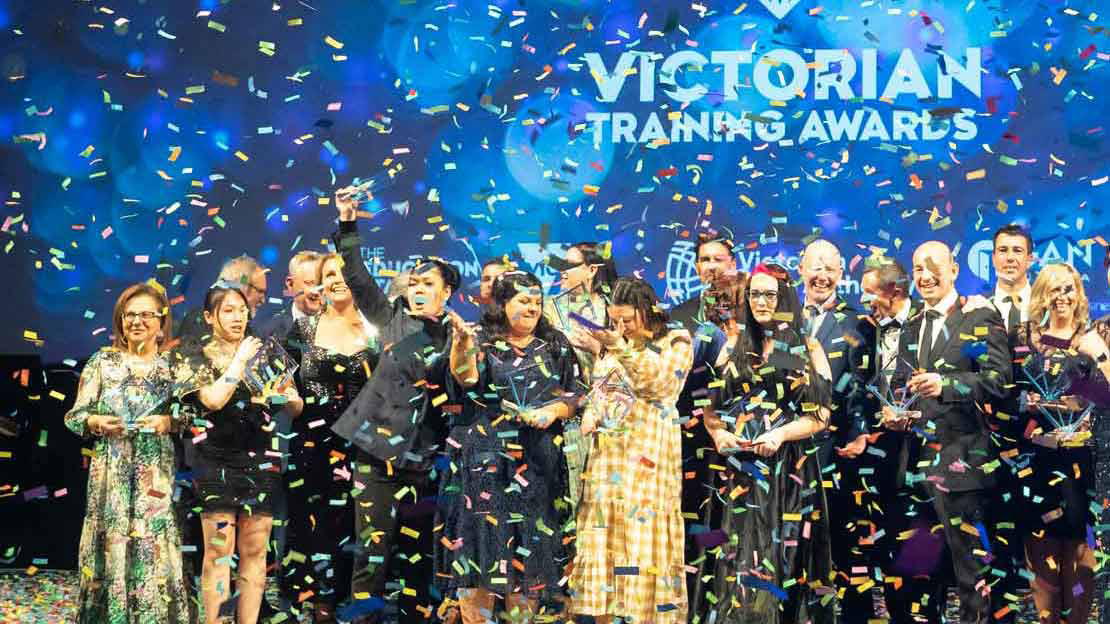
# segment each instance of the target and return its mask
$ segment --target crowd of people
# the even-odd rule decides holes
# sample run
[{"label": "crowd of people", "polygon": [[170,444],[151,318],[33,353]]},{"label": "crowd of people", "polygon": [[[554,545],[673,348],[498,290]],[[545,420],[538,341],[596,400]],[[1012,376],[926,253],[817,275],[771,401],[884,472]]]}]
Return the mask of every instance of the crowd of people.
[{"label": "crowd of people", "polygon": [[[773,261],[739,272],[732,240],[714,230],[697,238],[696,265],[704,290],[669,310],[646,280],[619,274],[607,245],[583,242],[547,262],[560,274],[557,295],[546,295],[538,277],[498,257],[482,267],[479,322],[470,324],[449,306],[461,289],[459,271],[439,258],[427,258],[383,292],[362,261],[355,187],[337,192],[338,226],[332,251],[296,253],[283,286],[291,307],[265,320],[256,315],[266,295],[267,271],[245,255],[228,261],[202,303],[175,326],[165,292],[155,283],[139,283],[120,294],[113,313],[113,343],[88,359],[67,427],[92,441],[87,515],[80,545],[80,622],[453,622],[802,623],[941,622],[950,592],[957,596],[961,623],[1015,622],[1028,612],[1044,623],[1088,621],[1095,607],[1107,619],[1105,560],[1110,553],[1110,425],[1103,416],[1110,405],[1110,318],[1091,320],[1082,276],[1068,264],[1047,264],[1033,277],[1033,240],[1019,225],[1004,226],[994,234],[995,290],[991,296],[960,296],[955,287],[959,267],[945,243],[929,241],[914,249],[908,270],[897,258],[876,252],[863,263],[859,309],[840,295],[846,265],[837,246],[823,238],[807,242],[797,275]],[[171,389],[136,419],[109,398],[133,386]],[[258,383],[259,367],[285,367],[278,383]],[[268,577],[281,589],[279,599],[264,598]]]}]

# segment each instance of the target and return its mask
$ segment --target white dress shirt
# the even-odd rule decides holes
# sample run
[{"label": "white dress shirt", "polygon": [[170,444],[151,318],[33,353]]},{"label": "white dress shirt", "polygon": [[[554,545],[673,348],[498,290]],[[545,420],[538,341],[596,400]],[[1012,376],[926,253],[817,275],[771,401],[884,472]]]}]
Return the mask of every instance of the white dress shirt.
[{"label": "white dress shirt", "polygon": [[[996,286],[996,288],[991,300],[1000,313],[1004,324],[1008,324],[1008,317],[1010,309],[1013,303],[1005,301],[1005,297],[1010,297],[1009,293],[1002,290]],[[1020,321],[1024,322],[1028,320],[1028,309],[1031,298],[1031,286],[1027,281],[1025,286],[1019,291],[1018,295],[1020,302],[1019,310],[1020,316]],[[1007,330],[1012,330],[1013,328],[1007,326]]]},{"label": "white dress shirt", "polygon": [[[937,342],[937,338],[943,331],[948,311],[957,301],[959,296],[954,288],[934,306],[926,304],[922,313],[923,317],[922,323],[918,339],[918,353],[920,353],[925,339],[924,332],[927,320],[924,316],[928,311],[933,310],[939,312],[941,316],[933,322],[932,331],[932,335],[930,338],[930,346],[935,348]],[[924,367],[929,363],[919,362],[919,366]],[[930,349],[930,357],[935,355]]]},{"label": "white dress shirt", "polygon": [[911,308],[910,300],[907,298],[898,312],[892,317],[888,317],[881,320],[879,326],[879,354],[882,373],[888,385],[896,369],[896,365],[901,329],[895,330],[886,330],[892,321],[897,321],[900,327],[904,325],[908,318]]}]

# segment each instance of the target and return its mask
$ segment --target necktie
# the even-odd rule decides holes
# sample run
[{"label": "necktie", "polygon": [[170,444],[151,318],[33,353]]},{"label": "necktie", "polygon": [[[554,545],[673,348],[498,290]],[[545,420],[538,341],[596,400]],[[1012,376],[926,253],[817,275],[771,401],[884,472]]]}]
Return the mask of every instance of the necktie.
[{"label": "necktie", "polygon": [[1020,324],[1021,315],[1018,306],[1021,300],[1019,296],[1005,296],[1003,301],[1011,304],[1009,310],[1007,317],[1007,330],[1011,331]]},{"label": "necktie", "polygon": [[929,369],[932,365],[933,330],[934,322],[942,316],[940,312],[936,310],[929,310],[925,312],[926,319],[921,343],[918,347],[918,366],[922,369]]},{"label": "necktie", "polygon": [[807,328],[807,333],[811,336],[817,331],[817,327],[815,325],[815,321],[819,313],[818,307],[814,305],[809,305],[805,307],[805,311]]}]

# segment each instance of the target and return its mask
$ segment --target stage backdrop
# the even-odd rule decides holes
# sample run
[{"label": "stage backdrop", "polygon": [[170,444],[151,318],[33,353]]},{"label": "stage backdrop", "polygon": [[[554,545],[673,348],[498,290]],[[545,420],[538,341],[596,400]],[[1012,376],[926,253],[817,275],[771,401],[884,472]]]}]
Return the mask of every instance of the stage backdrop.
[{"label": "stage backdrop", "polygon": [[803,242],[818,234],[839,243],[852,270],[844,291],[857,293],[861,259],[879,247],[907,262],[914,245],[934,237],[957,245],[963,292],[981,291],[990,281],[990,231],[1013,220],[1031,227],[1041,259],[1070,261],[1088,277],[1096,315],[1109,311],[1102,262],[1110,216],[1107,212],[1108,13],[1094,1],[687,0],[365,1],[102,0],[97,2],[9,2],[1,4],[0,193],[3,197],[2,259],[8,294],[0,352],[37,352],[49,360],[84,357],[108,340],[111,304],[123,285],[159,274],[179,307],[195,306],[223,259],[246,251],[273,268],[270,311],[282,305],[279,281],[293,251],[320,247],[334,226],[333,190],[356,179],[374,181],[364,251],[375,270],[403,268],[412,254],[437,254],[457,262],[472,290],[483,259],[508,253],[532,268],[559,245],[584,240],[610,241],[619,268],[649,278],[673,302],[695,293],[692,238],[706,225],[731,230],[742,268],[779,254],[793,264]]}]

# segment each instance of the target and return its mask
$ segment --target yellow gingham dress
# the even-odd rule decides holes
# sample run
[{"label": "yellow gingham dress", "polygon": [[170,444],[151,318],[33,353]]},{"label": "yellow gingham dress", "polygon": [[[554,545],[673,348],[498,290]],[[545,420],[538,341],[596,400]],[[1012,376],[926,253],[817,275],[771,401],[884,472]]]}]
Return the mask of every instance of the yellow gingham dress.
[{"label": "yellow gingham dress", "polygon": [[692,364],[693,350],[690,335],[686,330],[675,330],[643,348],[605,356],[595,367],[594,379],[603,379],[614,369],[633,394],[629,401],[605,400],[588,402],[585,410],[600,410],[606,424],[592,437],[583,495],[577,515],[577,551],[571,576],[573,612],[593,616],[615,615],[629,618],[633,624],[686,622],[687,612],[684,566],[684,528],[681,513],[681,431],[675,404]]}]

